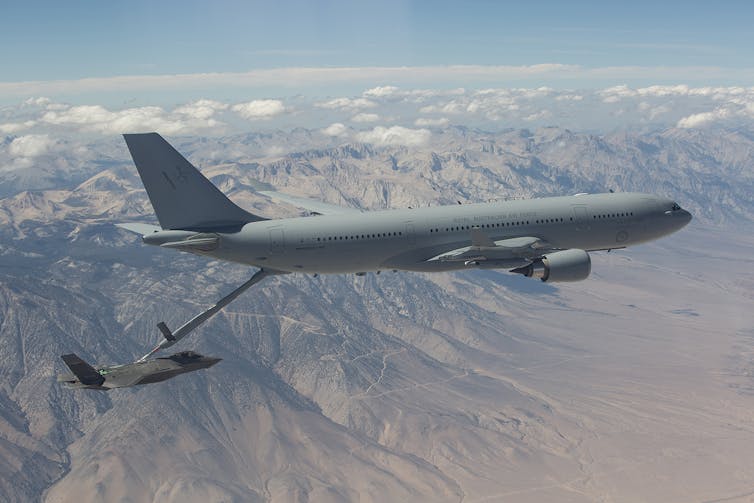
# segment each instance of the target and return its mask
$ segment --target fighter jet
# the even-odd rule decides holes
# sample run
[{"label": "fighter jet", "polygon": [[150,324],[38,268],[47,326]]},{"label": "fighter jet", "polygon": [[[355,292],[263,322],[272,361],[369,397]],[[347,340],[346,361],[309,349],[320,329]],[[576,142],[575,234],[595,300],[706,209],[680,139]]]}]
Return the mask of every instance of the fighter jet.
[{"label": "fighter jet", "polygon": [[211,367],[222,359],[207,357],[192,351],[184,351],[169,356],[120,365],[113,365],[94,368],[75,354],[62,355],[63,360],[73,374],[60,375],[57,380],[73,388],[78,388],[104,390],[160,382],[181,374]]}]

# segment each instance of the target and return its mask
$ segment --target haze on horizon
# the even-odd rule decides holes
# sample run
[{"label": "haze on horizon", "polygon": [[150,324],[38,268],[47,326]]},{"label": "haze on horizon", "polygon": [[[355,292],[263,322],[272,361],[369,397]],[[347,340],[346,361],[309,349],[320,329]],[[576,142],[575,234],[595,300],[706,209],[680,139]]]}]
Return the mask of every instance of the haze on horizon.
[{"label": "haze on horizon", "polygon": [[0,42],[11,49],[0,54],[0,135],[102,133],[106,134],[153,129],[165,134],[225,134],[236,131],[329,127],[335,124],[373,132],[376,127],[433,128],[451,124],[492,129],[554,125],[583,131],[632,127],[677,127],[737,126],[754,116],[754,55],[747,48],[754,46],[754,38],[748,22],[754,12],[752,3],[731,1],[689,9],[678,3],[635,2],[615,5],[596,2],[541,2],[533,6],[503,2],[438,2],[390,1],[377,4],[345,1],[268,3],[227,1],[212,4],[139,1],[127,5],[41,2],[8,5],[0,22]]}]

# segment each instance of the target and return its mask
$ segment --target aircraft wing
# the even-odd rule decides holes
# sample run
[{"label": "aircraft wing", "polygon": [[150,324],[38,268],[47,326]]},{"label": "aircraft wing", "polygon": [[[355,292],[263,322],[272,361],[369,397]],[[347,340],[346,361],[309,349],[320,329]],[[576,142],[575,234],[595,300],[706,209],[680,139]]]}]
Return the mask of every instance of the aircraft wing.
[{"label": "aircraft wing", "polygon": [[431,258],[427,261],[460,262],[477,265],[485,263],[499,267],[519,267],[527,264],[532,260],[540,257],[549,251],[557,249],[541,238],[530,236],[524,236],[493,241],[479,228],[473,228],[471,232],[471,245],[451,250]]},{"label": "aircraft wing", "polygon": [[305,209],[313,214],[322,215],[328,215],[354,213],[361,213],[361,210],[327,203],[312,199],[301,197],[293,196],[276,191],[272,185],[263,182],[255,181],[254,187],[258,193],[275,200],[285,202],[297,207]]}]

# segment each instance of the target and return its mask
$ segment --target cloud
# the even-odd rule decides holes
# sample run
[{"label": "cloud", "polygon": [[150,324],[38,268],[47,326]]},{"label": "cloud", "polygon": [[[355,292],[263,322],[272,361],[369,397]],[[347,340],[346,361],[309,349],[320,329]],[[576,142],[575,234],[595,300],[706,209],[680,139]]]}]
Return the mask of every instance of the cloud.
[{"label": "cloud", "polygon": [[446,89],[442,88],[436,89],[401,89],[395,86],[380,86],[364,91],[361,95],[379,100],[402,100],[407,102],[416,103],[424,102],[433,98],[445,96],[459,96],[466,93],[465,88],[458,88]]},{"label": "cloud", "polygon": [[[173,91],[178,88],[183,90],[206,91],[228,88],[246,89],[275,87],[284,88],[299,88],[309,86],[387,81],[436,83],[447,79],[471,82],[480,80],[492,82],[533,78],[573,78],[592,71],[575,65],[553,64],[506,66],[462,65],[403,67],[295,67],[255,70],[246,72],[207,73],[156,75],[139,75],[68,80],[8,82],[0,82],[0,97],[39,95],[66,95],[110,92],[115,93],[133,93],[147,91]],[[632,67],[631,72],[639,71]]]},{"label": "cloud", "polygon": [[14,138],[8,147],[9,154],[14,157],[25,158],[31,158],[40,156],[46,154],[56,145],[56,141],[52,139],[47,135],[29,135]]},{"label": "cloud", "polygon": [[621,99],[633,97],[637,96],[637,92],[626,85],[619,85],[604,89],[598,92],[604,103],[614,103],[620,101]]},{"label": "cloud", "polygon": [[24,122],[6,123],[0,124],[0,133],[7,134],[12,134],[33,127],[37,122],[33,120],[29,120]]},{"label": "cloud", "polygon": [[584,97],[583,95],[573,94],[562,94],[555,97],[556,102],[557,101],[581,101],[585,98]]},{"label": "cloud", "polygon": [[371,122],[375,122],[380,120],[380,116],[378,114],[368,113],[361,113],[354,115],[351,119],[352,122],[362,123]]},{"label": "cloud", "polygon": [[348,128],[344,124],[340,123],[334,123],[327,127],[322,130],[325,135],[337,137],[341,136],[345,136],[348,132]]},{"label": "cloud", "polygon": [[414,121],[414,125],[421,127],[443,127],[448,125],[450,121],[446,118],[438,118],[434,119],[430,118],[418,118]]},{"label": "cloud", "polygon": [[265,119],[269,119],[279,115],[285,112],[285,106],[281,100],[265,99],[263,100],[255,100],[248,102],[235,105],[231,107],[231,110],[237,113],[246,119],[250,120]]},{"label": "cloud", "polygon": [[374,102],[364,98],[356,98],[340,97],[342,98],[337,98],[324,102],[316,103],[315,106],[321,108],[339,110],[353,110],[367,108],[373,108],[378,105]]},{"label": "cloud", "polygon": [[154,106],[131,108],[118,111],[111,111],[99,105],[83,105],[70,107],[62,110],[49,110],[42,115],[39,121],[50,125],[65,126],[78,126],[81,130],[111,134],[117,134],[141,131],[156,131],[166,134],[176,134],[185,133],[205,127],[214,127],[219,124],[215,121],[190,121],[183,118],[169,116],[164,109]]},{"label": "cloud", "polygon": [[[545,105],[550,106],[555,105],[559,102],[557,98],[564,95],[568,98],[560,101],[562,108],[570,103],[582,100],[581,95],[574,95],[568,92],[558,91],[548,87],[518,88],[484,89],[455,96],[450,99],[436,99],[433,104],[422,106],[418,111],[422,114],[450,114],[466,118],[484,119],[490,121],[510,120],[514,119],[528,121],[542,119],[548,115],[541,113]],[[453,120],[459,122],[465,119],[459,118]]]},{"label": "cloud", "polygon": [[425,129],[412,129],[399,126],[394,126],[387,128],[380,125],[369,131],[360,132],[356,134],[356,139],[361,142],[368,143],[380,146],[391,145],[416,146],[427,143],[431,137],[430,131]]},{"label": "cloud", "polygon": [[76,95],[83,96],[106,93],[118,94],[162,91],[173,92],[178,88],[184,93],[189,91],[206,95],[217,90],[238,89],[264,89],[271,88],[304,89],[310,87],[337,85],[372,85],[376,82],[388,82],[392,84],[368,88],[372,93],[367,97],[379,97],[378,93],[392,93],[397,86],[457,85],[461,82],[474,88],[486,83],[525,81],[574,81],[582,88],[585,81],[596,87],[600,82],[663,81],[707,82],[712,79],[744,82],[754,80],[754,68],[736,68],[680,66],[638,66],[588,67],[555,63],[548,64],[508,66],[464,65],[385,67],[338,67],[334,68],[294,67],[256,70],[243,72],[154,75],[140,75],[70,80],[7,82],[0,82],[0,100],[12,97]]},{"label": "cloud", "polygon": [[32,97],[24,100],[23,104],[29,106],[39,106],[43,107],[51,103],[51,99],[46,97]]},{"label": "cloud", "polygon": [[[357,133],[342,124],[378,124],[388,116],[392,125],[407,128],[441,128],[451,124],[494,129],[498,127],[532,127],[544,122],[577,130],[615,129],[625,126],[650,124],[654,127],[702,127],[714,124],[730,126],[750,124],[754,114],[754,87],[731,86],[725,87],[674,85],[655,85],[640,87],[622,85],[590,90],[559,90],[548,87],[521,87],[470,89],[417,89],[388,86],[371,87],[357,95],[320,100],[299,96],[289,98],[295,105],[296,123],[302,127],[317,129],[328,135],[354,137]],[[163,134],[222,134],[244,130],[248,120],[265,120],[265,128],[284,127],[289,118],[286,113],[295,111],[280,99],[241,100],[235,104],[205,98],[188,101],[171,109],[155,106],[134,107],[118,109],[96,104],[72,105],[58,102],[42,97],[19,101],[16,105],[0,108],[0,135],[45,134],[58,138],[85,133],[117,134],[125,132],[157,131]]]},{"label": "cloud", "polygon": [[378,86],[367,90],[363,92],[363,96],[369,97],[382,98],[390,96],[397,93],[399,90],[399,88],[395,86]]},{"label": "cloud", "polygon": [[693,114],[683,118],[678,121],[677,126],[679,128],[697,128],[709,125],[714,122],[717,122],[725,120],[731,117],[732,113],[729,109],[723,108],[719,108],[712,111]]},{"label": "cloud", "polygon": [[212,100],[206,99],[200,99],[186,104],[174,109],[174,113],[185,115],[192,118],[204,120],[208,119],[217,113],[224,110],[228,109],[229,105],[227,104]]},{"label": "cloud", "polygon": [[551,117],[552,113],[548,110],[541,110],[536,112],[535,112],[528,115],[523,118],[526,121],[537,121]]}]

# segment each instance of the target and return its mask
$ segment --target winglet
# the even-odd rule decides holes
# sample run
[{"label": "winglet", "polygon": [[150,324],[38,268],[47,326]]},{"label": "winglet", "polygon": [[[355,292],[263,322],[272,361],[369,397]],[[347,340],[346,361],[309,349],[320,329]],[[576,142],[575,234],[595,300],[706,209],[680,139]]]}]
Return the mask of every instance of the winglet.
[{"label": "winglet", "polygon": [[105,382],[105,378],[98,371],[75,354],[68,354],[60,356],[68,367],[83,385],[93,385],[100,386]]}]

